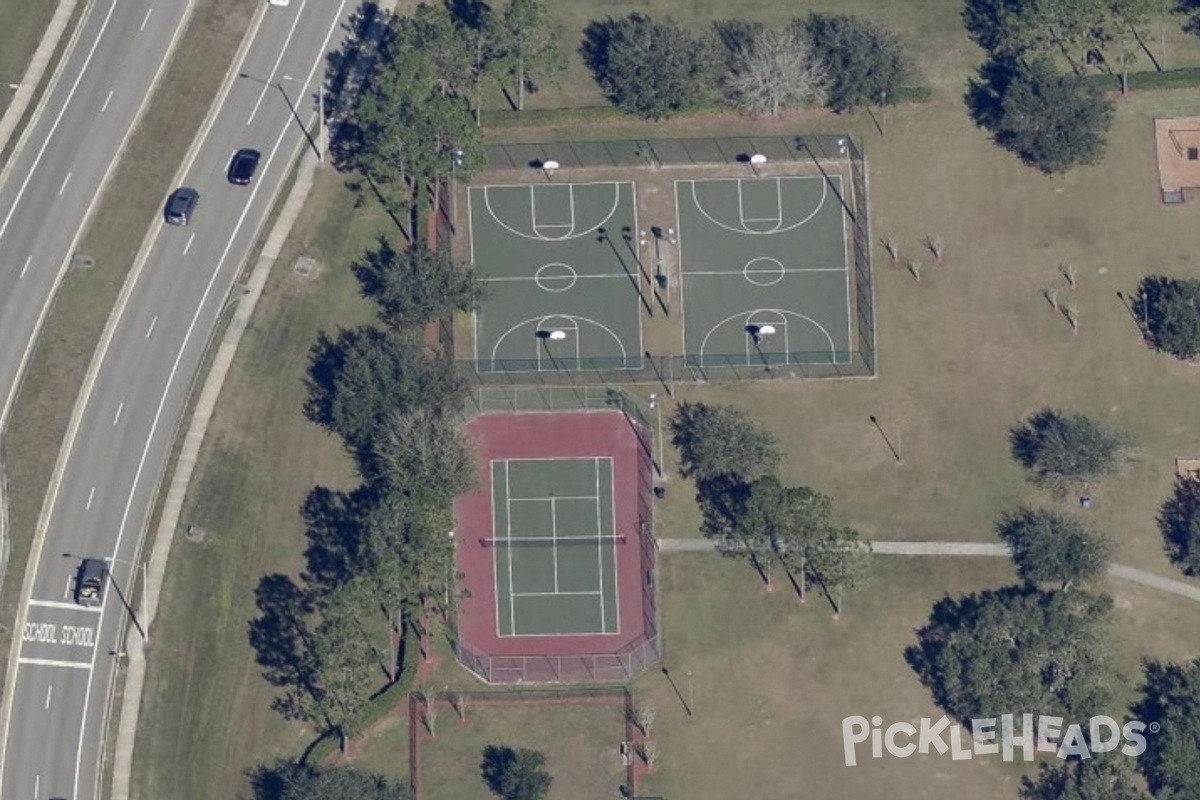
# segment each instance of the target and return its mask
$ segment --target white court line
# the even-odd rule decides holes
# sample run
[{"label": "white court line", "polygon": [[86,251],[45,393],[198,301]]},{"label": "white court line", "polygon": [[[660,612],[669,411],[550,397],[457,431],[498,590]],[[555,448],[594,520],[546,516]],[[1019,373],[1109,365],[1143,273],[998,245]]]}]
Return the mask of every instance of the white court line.
[{"label": "white court line", "polygon": [[19,275],[19,279],[24,277],[30,265],[32,260],[32,256],[28,256],[26,261]]},{"label": "white court line", "polygon": [[157,322],[158,317],[156,314],[152,319],[146,334],[145,333],[145,338],[150,338]]},{"label": "white court line", "polygon": [[77,604],[68,602],[37,600],[31,599],[26,602],[30,606],[50,608],[68,609],[72,610],[96,613],[97,614],[102,613],[102,606],[81,606]]},{"label": "white court line", "polygon": [[[602,592],[604,584],[603,553],[603,540],[602,517],[600,507],[600,481],[599,458],[594,458],[593,463],[596,491],[596,502],[595,506],[597,530],[597,548],[598,586]],[[600,619],[600,627],[603,632],[607,629],[605,622],[605,606],[603,594],[599,594]]]},{"label": "white court line", "polygon": [[72,177],[72,173],[68,172],[63,182],[58,193],[59,197],[63,195],[71,177]]},{"label": "white court line", "polygon": [[139,32],[144,30],[152,13],[153,8],[148,9],[139,29]]},{"label": "white court line", "polygon": [[110,90],[108,93],[100,111],[100,113],[104,113],[107,109],[112,99],[115,90]]},{"label": "white court line", "polygon": [[74,669],[81,669],[91,671],[93,665],[89,662],[79,662],[20,657],[17,663],[21,665],[41,666],[56,667]]},{"label": "white court line", "polygon": [[[585,236],[606,225],[609,220],[614,216],[620,204],[622,186],[628,185],[628,182],[599,182],[590,184],[566,184],[573,187],[577,185],[605,185],[613,187],[614,193],[613,205],[606,215],[593,226],[587,230],[571,235],[555,238],[542,237],[535,232],[531,234],[524,233],[515,229],[502,220],[492,207],[489,189],[494,188],[515,188],[528,189],[532,185],[526,184],[519,187],[495,186],[471,187],[483,189],[484,204],[493,221],[500,227],[517,237],[537,242],[558,242]],[[531,217],[530,224],[534,222]]]},{"label": "white court line", "polygon": [[544,497],[531,497],[511,498],[511,501],[517,502],[528,501],[544,501],[548,500],[552,501],[559,500],[587,500],[594,501],[599,498],[595,496],[548,496]]},{"label": "white court line", "polygon": [[117,425],[120,419],[124,404],[125,402],[121,401],[116,412],[112,425]]},{"label": "white court line", "polygon": [[[499,276],[497,277],[487,277],[479,278],[480,282],[535,282],[539,279],[535,276]],[[628,276],[624,274],[606,273],[608,274],[584,275],[577,274],[574,276],[577,280],[582,279],[618,279],[627,280]]]},{"label": "white court line", "polygon": [[554,498],[550,498],[551,513],[552,517],[551,543],[552,553],[554,593],[558,593],[559,589],[558,568],[558,549],[556,541],[557,540],[556,501]]},{"label": "white court line", "polygon": [[[510,630],[515,635],[517,628],[515,614],[515,604],[514,600],[515,586],[513,582],[512,552],[513,548],[509,547],[507,555],[508,575],[510,595]],[[511,524],[511,498],[509,477],[510,473],[508,460],[504,462],[505,486],[506,516],[506,538],[512,539]]]},{"label": "white court line", "polygon": [[[615,629],[611,632],[618,635],[621,631],[620,612],[620,602],[621,586],[619,577],[620,573],[617,548],[617,540],[613,537],[611,546],[613,559],[614,609],[616,620]],[[615,463],[611,457],[604,457],[609,464],[611,517],[614,527],[612,533],[616,534],[616,496],[615,483],[616,477]],[[643,532],[637,531],[635,541],[639,541]],[[643,579],[639,568],[639,581]]]},{"label": "white court line", "polygon": [[517,597],[587,597],[604,594],[602,591],[519,591],[514,595]]},{"label": "white court line", "polygon": [[[708,270],[686,271],[681,274],[692,275],[725,276],[741,277],[747,274],[778,274],[779,270],[760,269],[748,270]],[[795,273],[847,272],[846,267],[834,268],[822,268],[795,268],[782,270],[785,275]]]}]

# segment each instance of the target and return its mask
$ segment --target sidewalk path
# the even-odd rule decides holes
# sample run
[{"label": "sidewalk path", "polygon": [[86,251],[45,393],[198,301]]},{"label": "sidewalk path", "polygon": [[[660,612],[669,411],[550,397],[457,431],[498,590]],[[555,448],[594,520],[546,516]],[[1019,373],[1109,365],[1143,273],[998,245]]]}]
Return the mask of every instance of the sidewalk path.
[{"label": "sidewalk path", "polygon": [[0,151],[3,151],[33,99],[45,72],[76,7],[78,0],[59,0],[56,10],[14,93],[11,101],[0,120]]},{"label": "sidewalk path", "polygon": [[[1007,546],[990,543],[962,542],[925,542],[877,541],[872,543],[873,553],[889,555],[932,556],[936,555],[1006,557],[1010,554]],[[1140,569],[1114,563],[1108,570],[1111,577],[1176,595],[1200,603],[1200,586],[1168,578]],[[689,539],[669,538],[659,540],[659,550],[665,552],[712,552],[716,550],[716,542],[700,538]]]}]

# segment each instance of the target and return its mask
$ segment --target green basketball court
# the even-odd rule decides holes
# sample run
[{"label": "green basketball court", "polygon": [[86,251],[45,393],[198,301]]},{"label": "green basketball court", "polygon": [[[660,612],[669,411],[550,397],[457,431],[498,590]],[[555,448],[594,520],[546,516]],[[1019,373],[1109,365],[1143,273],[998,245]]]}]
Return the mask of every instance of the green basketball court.
[{"label": "green basketball court", "polygon": [[493,537],[486,542],[494,551],[498,635],[505,636],[608,634],[619,633],[617,598],[616,548],[623,540],[614,534],[613,459],[612,458],[509,459],[492,461]]},{"label": "green basketball court", "polygon": [[675,181],[682,291],[684,353],[702,366],[765,366],[795,364],[849,364],[852,360],[850,281],[847,249],[846,206],[853,207],[853,199],[845,195],[840,175],[817,177],[766,177]]},{"label": "green basketball court", "polygon": [[482,372],[520,372],[592,369],[640,369],[642,365],[641,311],[647,278],[637,256],[637,224],[633,183],[624,182],[542,184],[469,187],[469,204],[472,259],[487,293],[474,319],[474,359]]}]

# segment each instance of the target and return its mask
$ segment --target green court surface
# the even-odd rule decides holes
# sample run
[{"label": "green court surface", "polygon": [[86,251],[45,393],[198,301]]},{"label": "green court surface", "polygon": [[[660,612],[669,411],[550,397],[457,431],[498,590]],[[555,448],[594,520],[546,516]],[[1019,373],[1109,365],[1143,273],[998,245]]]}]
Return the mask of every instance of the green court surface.
[{"label": "green court surface", "polygon": [[852,358],[850,291],[844,204],[853,206],[852,198],[842,196],[843,184],[839,175],[826,177],[773,177],[676,181],[683,312],[683,343],[685,355],[703,366],[737,366],[803,364],[849,364]]},{"label": "green court surface", "polygon": [[642,365],[641,306],[648,291],[644,271],[636,256],[638,233],[633,183],[557,183],[470,187],[469,202],[472,260],[487,292],[474,320],[475,359],[480,372],[518,372],[590,369],[640,369]]},{"label": "green court surface", "polygon": [[619,632],[617,601],[616,548],[620,539],[614,535],[613,463],[610,458],[496,460],[492,462],[493,538],[487,542],[494,551],[498,634],[502,636],[611,634]]}]

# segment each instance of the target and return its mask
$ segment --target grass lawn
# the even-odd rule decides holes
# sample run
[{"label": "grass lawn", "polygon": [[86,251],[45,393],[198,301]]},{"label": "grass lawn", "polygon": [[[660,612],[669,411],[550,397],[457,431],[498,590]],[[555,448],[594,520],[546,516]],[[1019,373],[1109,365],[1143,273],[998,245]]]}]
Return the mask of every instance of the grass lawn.
[{"label": "grass lawn", "polygon": [[[660,19],[670,17],[699,32],[709,30],[713,21],[733,18],[768,23],[784,23],[810,12],[850,14],[874,21],[900,35],[917,65],[918,83],[934,87],[936,98],[955,102],[965,89],[966,74],[981,60],[981,50],[969,40],[961,22],[962,0],[895,0],[883,4],[875,0],[803,0],[783,4],[773,0],[742,0],[734,5],[718,0],[657,0],[652,4],[636,0],[606,0],[602,5],[588,0],[559,0],[546,4],[562,26],[567,69],[559,80],[559,87],[549,86],[526,98],[526,108],[545,108],[595,106],[607,103],[578,52],[583,30],[591,21],[622,17],[636,11]],[[1171,19],[1162,28],[1169,69],[1200,64],[1200,50],[1194,37],[1181,31],[1181,20]],[[1160,57],[1160,28],[1154,25],[1150,44],[1156,58]],[[510,108],[499,92],[488,100],[488,109]],[[1149,59],[1140,51],[1132,70],[1154,69]]]},{"label": "grass lawn", "polygon": [[468,706],[464,723],[459,722],[452,709],[444,708],[437,718],[436,737],[423,736],[421,746],[422,800],[488,800],[495,797],[482,780],[480,770],[483,749],[487,744],[539,750],[547,756],[546,769],[554,778],[547,800],[567,800],[613,796],[626,777],[619,753],[619,744],[624,737],[623,703],[562,705],[505,706]]},{"label": "grass lawn", "polygon": [[[1011,583],[1014,574],[1005,559],[881,557],[869,587],[848,596],[842,620],[832,620],[831,607],[815,594],[804,607],[789,589],[766,593],[747,564],[699,554],[670,554],[662,559],[660,569],[667,665],[683,697],[689,694],[687,674],[691,673],[694,718],[689,720],[670,684],[659,671],[646,674],[634,687],[640,701],[654,705],[659,712],[654,732],[661,754],[656,771],[638,787],[642,794],[705,800],[742,796],[749,790],[762,797],[795,797],[799,785],[812,797],[937,799],[953,794],[964,800],[1014,799],[1023,766],[988,757],[956,762],[937,755],[871,759],[869,746],[859,745],[857,766],[845,767],[840,720],[852,715],[882,715],[884,723],[942,716],[903,659],[903,649],[914,641],[913,630],[926,623],[931,605],[946,592],[964,592]],[[1117,661],[1131,682],[1122,699],[1133,698],[1140,657],[1181,658],[1195,650],[1194,605],[1114,585]],[[1118,718],[1126,711],[1119,705],[1109,713]]]},{"label": "grass lawn", "polygon": [[[129,151],[145,155],[118,165],[79,250],[95,259],[92,269],[67,273],[45,323],[27,370],[6,434],[7,495],[11,548],[9,576],[0,595],[0,617],[14,618],[23,573],[45,493],[77,394],[97,343],[148,226],[158,212],[173,175],[218,88],[256,6],[256,0],[202,0],[161,85],[129,143]],[[5,656],[12,640],[7,629],[0,633],[0,655]]]},{"label": "grass lawn", "polygon": [[[204,542],[180,541],[170,563],[151,660],[135,759],[135,790],[139,797],[229,798],[245,790],[243,770],[275,756],[298,754],[311,741],[311,731],[286,722],[269,707],[275,691],[264,682],[247,641],[247,622],[255,616],[254,589],[260,577],[273,572],[296,572],[302,565],[303,527],[297,511],[309,490],[316,484],[348,489],[355,483],[351,465],[338,440],[302,418],[307,352],[320,328],[366,320],[372,312],[347,266],[367,242],[390,229],[379,209],[356,210],[340,176],[321,171],[309,201],[271,277],[225,385],[180,522],[204,530]],[[321,265],[314,278],[302,279],[290,270],[296,256],[315,256]]]},{"label": "grass lawn", "polygon": [[[58,0],[0,0],[0,20],[4,21],[0,34],[0,116],[4,113],[12,101],[14,90],[9,88],[6,84],[16,84],[21,81],[58,5]],[[71,33],[69,29],[64,33],[54,60],[50,63],[43,76],[43,81],[48,80]],[[80,15],[77,11],[70,22],[76,24]],[[14,142],[20,133],[19,128],[14,134]],[[87,3],[80,3],[81,8]]]}]

